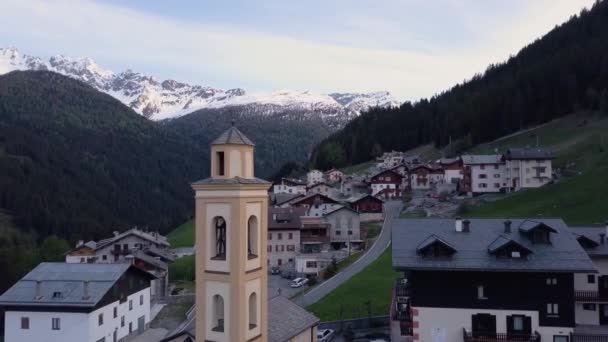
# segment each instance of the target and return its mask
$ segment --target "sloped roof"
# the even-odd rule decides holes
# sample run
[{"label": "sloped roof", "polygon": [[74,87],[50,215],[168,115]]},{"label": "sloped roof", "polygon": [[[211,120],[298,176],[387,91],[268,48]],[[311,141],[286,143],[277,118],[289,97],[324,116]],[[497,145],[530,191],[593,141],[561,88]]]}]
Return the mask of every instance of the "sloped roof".
[{"label": "sloped roof", "polygon": [[[275,208],[271,207],[267,210],[269,211],[268,228],[270,230],[299,230],[302,225],[300,217],[305,216],[307,209],[302,207],[284,208]],[[276,214],[276,220],[274,219]]]},{"label": "sloped roof", "polygon": [[338,201],[326,195],[318,193],[311,193],[311,194],[304,196],[305,197],[295,199],[295,200],[291,203],[295,205],[296,204],[304,201],[316,196],[318,196],[327,200],[327,202],[332,203],[338,203]]},{"label": "sloped roof", "polygon": [[[9,306],[31,306],[88,307],[94,307],[112,287],[117,280],[132,266],[126,263],[97,263],[93,264],[83,263],[41,263],[15,284],[0,297],[0,305]],[[84,284],[89,281],[89,298],[84,298]],[[40,282],[41,297],[37,298],[36,293],[37,282]],[[53,295],[60,292],[59,296]],[[144,272],[141,274],[149,274]]]},{"label": "sloped roof", "polygon": [[276,205],[280,205],[291,201],[295,199],[300,197],[304,197],[304,195],[300,194],[279,193],[270,193],[271,202]]},{"label": "sloped roof", "polygon": [[[533,244],[526,234],[516,229],[529,220],[523,219],[511,219],[513,229],[509,233],[505,233],[504,219],[470,219],[470,232],[455,232],[455,219],[395,219],[391,221],[393,258],[393,268],[400,270],[465,270],[488,271],[551,272],[581,272],[592,273],[596,272],[593,263],[565,224],[561,219],[547,218],[534,220],[541,222],[554,229],[557,233],[551,233],[551,244]],[[501,235],[534,252],[524,260],[501,259],[489,253],[488,249]],[[418,246],[433,234],[459,251],[449,259],[426,258],[418,255],[417,250]]]},{"label": "sloped roof", "polygon": [[128,236],[133,235],[157,244],[159,244],[168,247],[170,245],[166,237],[156,232],[150,233],[151,232],[146,232],[136,228],[132,228],[117,235],[110,238],[104,239],[99,241],[96,245],[96,249],[100,249],[110,244],[112,244]]},{"label": "sloped roof", "polygon": [[417,252],[419,252],[423,251],[428,247],[436,243],[439,243],[453,252],[457,252],[457,250],[452,246],[437,236],[433,234],[426,239],[421,242],[416,248]]},{"label": "sloped roof", "polygon": [[370,198],[374,200],[379,202],[383,203],[385,202],[381,199],[370,194],[363,194],[363,195],[355,197],[351,197],[346,200],[346,202],[353,204],[358,202],[369,197]]},{"label": "sloped roof", "polygon": [[222,145],[226,144],[241,145],[245,145],[254,146],[254,143],[239,130],[234,126],[232,126],[212,142],[211,145]]},{"label": "sloped roof", "polygon": [[[596,243],[596,247],[584,249],[587,254],[592,257],[608,257],[608,237],[605,236],[607,231],[606,226],[573,226],[569,228],[575,238],[584,237]],[[602,244],[602,235],[604,235],[604,241]]]},{"label": "sloped roof", "polygon": [[554,233],[558,233],[555,229],[548,225],[543,222],[541,222],[534,220],[526,220],[519,225],[519,230],[525,233],[529,233],[530,232],[539,229],[547,230]]},{"label": "sloped roof", "polygon": [[311,313],[291,301],[285,297],[281,296],[277,296],[269,300],[268,305],[268,310],[269,314],[268,321],[268,342],[286,342],[306,330],[311,328],[319,323],[319,319]]},{"label": "sloped roof", "polygon": [[350,211],[358,215],[360,214],[356,211],[348,207],[343,206],[339,206],[326,213],[325,214],[324,216],[328,216],[333,214],[339,211],[344,210]]},{"label": "sloped roof", "polygon": [[503,163],[502,159],[502,155],[465,155],[461,156],[461,158],[463,162],[463,164],[468,165],[494,164],[499,164]]},{"label": "sloped roof", "polygon": [[505,237],[504,235],[501,235],[488,246],[488,250],[490,253],[494,253],[510,245],[515,245],[521,249],[525,250],[529,253],[532,253],[532,251],[526,247],[517,242],[510,238]]},{"label": "sloped roof", "polygon": [[537,147],[533,148],[525,147],[527,148],[511,148],[507,150],[504,157],[508,160],[515,159],[519,160],[536,159],[551,159],[556,158],[552,151],[542,148]]}]

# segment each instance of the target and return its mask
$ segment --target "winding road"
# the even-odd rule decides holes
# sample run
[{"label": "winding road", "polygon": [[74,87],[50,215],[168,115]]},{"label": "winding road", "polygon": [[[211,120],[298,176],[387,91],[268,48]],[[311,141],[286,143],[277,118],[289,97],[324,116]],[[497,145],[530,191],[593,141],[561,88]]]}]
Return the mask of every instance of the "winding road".
[{"label": "winding road", "polygon": [[399,216],[402,205],[402,201],[389,201],[385,203],[385,219],[380,234],[370,249],[355,262],[331,278],[311,290],[307,293],[297,298],[295,302],[302,307],[306,307],[320,300],[346,281],[369,265],[381,255],[390,244],[391,238],[390,224],[391,220]]}]

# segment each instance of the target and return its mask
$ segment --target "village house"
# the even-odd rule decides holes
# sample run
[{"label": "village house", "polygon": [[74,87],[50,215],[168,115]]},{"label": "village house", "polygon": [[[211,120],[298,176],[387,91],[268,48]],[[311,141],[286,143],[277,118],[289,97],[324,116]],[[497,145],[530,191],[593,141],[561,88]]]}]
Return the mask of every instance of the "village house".
[{"label": "village house", "polygon": [[400,198],[403,194],[403,176],[391,170],[384,170],[375,174],[370,177],[370,181],[372,192],[372,196],[380,197],[385,199],[396,198]]},{"label": "village house", "polygon": [[440,159],[439,163],[444,171],[444,182],[448,184],[457,184],[463,179],[464,175],[464,167],[461,158],[457,157],[458,158],[444,158]]},{"label": "village house", "polygon": [[495,193],[503,191],[506,187],[506,167],[501,155],[464,155],[461,157],[464,168],[464,176],[459,186],[459,191],[463,193],[479,194],[484,193]]},{"label": "village house", "polygon": [[[604,326],[608,325],[608,243],[607,239],[608,229],[608,223],[603,226],[570,227],[574,236],[589,256],[599,273],[576,274],[574,280],[576,325],[581,325]],[[578,327],[582,332],[586,332],[584,327]],[[604,329],[603,333],[608,335],[608,329]]]},{"label": "village house", "polygon": [[330,196],[333,191],[333,188],[324,182],[320,182],[322,183],[315,183],[315,184],[308,187],[307,186],[306,193],[307,195],[314,194],[322,194],[328,196]]},{"label": "village house", "polygon": [[446,183],[445,182],[445,173],[442,166],[439,164],[429,164],[430,171],[429,175],[431,186],[435,186]]},{"label": "village house", "polygon": [[369,186],[365,182],[362,177],[358,177],[346,176],[341,182],[340,191],[342,195],[346,197],[350,197],[357,194],[366,194],[369,190]]},{"label": "village house", "polygon": [[273,193],[277,194],[281,193],[288,194],[302,194],[302,195],[306,194],[306,189],[307,183],[298,179],[290,178],[282,178],[279,182],[273,185]]},{"label": "village house", "polygon": [[284,193],[276,194],[271,192],[269,195],[270,205],[276,207],[287,207],[292,206],[289,204],[297,199],[305,197],[305,195],[299,194],[294,194]]},{"label": "village house", "polygon": [[306,196],[297,198],[290,202],[289,201],[289,205],[293,207],[318,208],[324,204],[340,204],[335,200],[325,195],[317,193],[313,193]]},{"label": "village house", "polygon": [[595,273],[595,266],[561,219],[535,219],[397,219],[392,222],[393,269],[404,273],[404,278],[396,283],[391,306],[391,341],[434,341],[438,339],[447,342],[502,341],[541,341],[569,342],[575,326],[575,276]]},{"label": "village house", "polygon": [[325,181],[323,172],[319,171],[320,170],[312,169],[314,170],[310,170],[307,174],[307,186],[311,186],[315,184],[320,183]]},{"label": "village house", "polygon": [[352,198],[348,200],[348,202],[352,209],[359,213],[361,222],[378,221],[383,219],[384,202],[380,199],[371,195],[363,195],[363,196]]},{"label": "village house", "polygon": [[362,243],[360,231],[360,220],[359,213],[356,211],[347,207],[340,206],[325,214],[324,217],[325,221],[330,225],[330,241],[333,249],[339,249],[346,248],[359,249]]},{"label": "village house", "polygon": [[552,159],[554,159],[554,154],[546,149],[540,148],[509,148],[502,158],[506,165],[506,172],[505,174],[507,189],[515,191],[527,188],[535,188],[540,187],[548,183],[552,180]]},{"label": "village house", "polygon": [[150,283],[152,275],[126,263],[111,264],[67,263],[41,263],[3,294],[0,298],[0,305],[5,311],[5,342],[48,341],[76,342],[127,341],[147,330],[150,321]]},{"label": "village house", "polygon": [[270,207],[269,210],[268,238],[267,251],[268,258],[267,263],[269,267],[280,267],[287,263],[293,263],[296,254],[300,249],[300,231],[302,227],[300,217],[306,215],[306,208],[301,207],[291,208],[274,208]]},{"label": "village house", "polygon": [[324,178],[327,182],[332,183],[337,182],[342,180],[344,176],[344,173],[338,169],[332,168],[324,173]]},{"label": "village house", "polygon": [[169,250],[170,244],[165,237],[156,232],[148,232],[133,228],[121,233],[115,231],[113,237],[96,242],[92,241],[87,242],[79,241],[75,248],[66,253],[65,263],[130,263],[154,275],[151,285],[152,293],[152,299],[162,298],[168,295],[169,268],[168,264],[175,261],[175,257]]},{"label": "village house", "polygon": [[306,254],[323,252],[324,251],[328,251],[330,247],[330,232],[331,226],[321,217],[316,217],[304,216],[299,218],[302,224],[300,235],[300,252]]},{"label": "village house", "polygon": [[410,188],[413,190],[426,190],[430,189],[432,185],[431,178],[431,173],[433,170],[427,165],[419,165],[414,167],[410,171]]}]

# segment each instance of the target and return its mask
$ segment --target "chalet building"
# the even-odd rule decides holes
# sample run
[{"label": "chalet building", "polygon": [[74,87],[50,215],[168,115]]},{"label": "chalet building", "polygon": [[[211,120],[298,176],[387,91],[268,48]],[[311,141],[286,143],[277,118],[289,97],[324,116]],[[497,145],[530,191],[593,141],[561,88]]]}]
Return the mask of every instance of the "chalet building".
[{"label": "chalet building", "polygon": [[324,179],[328,182],[332,183],[341,181],[344,177],[344,173],[338,169],[332,168],[324,173]]},{"label": "chalet building", "polygon": [[0,305],[5,311],[5,342],[41,341],[82,342],[96,342],[129,341],[146,330],[150,322],[150,283],[152,275],[128,264],[122,263],[113,264],[63,263],[41,263],[3,294],[0,298]]},{"label": "chalet building", "polygon": [[330,196],[333,188],[327,184],[323,182],[319,183],[316,183],[313,185],[306,188],[306,193],[307,195],[314,194],[320,194],[328,196]]},{"label": "chalet building", "polygon": [[429,164],[430,171],[429,175],[430,179],[430,182],[432,186],[436,186],[445,183],[445,173],[443,167],[439,164]]},{"label": "chalet building", "polygon": [[313,217],[305,216],[300,218],[302,225],[300,232],[300,252],[308,254],[313,253],[318,253],[324,251],[328,251],[330,247],[330,232],[331,226],[321,217]]},{"label": "chalet building", "polygon": [[269,267],[280,267],[287,263],[293,263],[296,255],[300,250],[300,233],[302,226],[300,217],[306,215],[306,208],[301,207],[291,208],[274,208],[270,207],[269,210],[268,238],[267,251],[268,258],[267,263]]},{"label": "chalet building", "polygon": [[393,198],[400,198],[403,194],[404,187],[403,182],[403,176],[394,171],[390,170],[384,170],[375,174],[370,177],[370,181],[372,192],[372,196],[376,196],[388,199]]},{"label": "chalet building", "polygon": [[307,186],[311,186],[315,184],[320,183],[325,181],[323,172],[315,169],[314,170],[310,170],[307,174]]},{"label": "chalet building", "polygon": [[608,242],[606,239],[608,231],[608,224],[604,226],[571,227],[572,233],[591,259],[599,273],[575,274],[575,303],[576,321],[577,325],[584,325],[605,326],[604,334],[608,335]]},{"label": "chalet building", "polygon": [[341,182],[340,191],[343,196],[348,197],[354,196],[358,194],[367,194],[369,191],[369,186],[365,183],[364,179],[359,177],[345,176]]},{"label": "chalet building", "polygon": [[527,188],[535,188],[540,187],[552,181],[552,159],[554,159],[554,155],[552,152],[542,148],[511,148],[504,154],[503,159],[506,165],[506,169],[505,178],[506,176],[507,189],[515,191]]},{"label": "chalet building", "polygon": [[459,185],[459,191],[463,193],[479,194],[484,193],[495,193],[504,191],[507,186],[506,175],[506,166],[501,155],[464,155],[461,157],[464,168],[464,173],[463,178]]},{"label": "chalet building", "polygon": [[66,253],[66,263],[130,263],[152,274],[156,278],[151,282],[152,300],[168,296],[169,269],[168,265],[175,261],[175,257],[169,250],[170,245],[165,237],[155,232],[147,232],[134,228],[121,233],[115,231],[113,237],[96,242],[92,241],[87,242],[79,241],[75,248]]},{"label": "chalet building", "polygon": [[281,193],[288,194],[302,194],[302,195],[306,194],[306,190],[307,182],[296,179],[290,178],[282,178],[279,182],[273,185],[273,193],[277,194]]},{"label": "chalet building", "polygon": [[426,165],[418,165],[410,170],[410,188],[413,190],[426,190],[432,188],[431,173],[433,170],[430,166]]},{"label": "chalet building", "polygon": [[371,195],[364,195],[359,197],[349,199],[348,202],[351,208],[359,213],[361,222],[378,221],[383,219],[384,202],[380,199]]},{"label": "chalet building", "polygon": [[439,163],[444,171],[444,179],[445,183],[450,184],[457,184],[463,179],[464,175],[464,167],[461,158],[444,158],[439,161]]},{"label": "chalet building", "polygon": [[339,249],[347,247],[355,249],[359,249],[363,243],[360,232],[360,220],[359,213],[356,211],[347,207],[341,206],[325,214],[324,217],[325,221],[330,225],[330,241],[333,249]]},{"label": "chalet building", "polygon": [[595,273],[595,266],[561,219],[473,219],[469,220],[451,219],[395,219],[392,224],[393,269],[404,272],[404,278],[396,283],[391,308],[391,341],[436,341],[455,342],[494,341],[541,341],[569,342],[575,327],[575,276]]},{"label": "chalet building", "polygon": [[309,194],[309,195],[296,199],[290,202],[290,205],[294,207],[301,207],[310,208],[315,206],[319,206],[322,204],[338,204],[338,202],[332,198],[322,194]]}]

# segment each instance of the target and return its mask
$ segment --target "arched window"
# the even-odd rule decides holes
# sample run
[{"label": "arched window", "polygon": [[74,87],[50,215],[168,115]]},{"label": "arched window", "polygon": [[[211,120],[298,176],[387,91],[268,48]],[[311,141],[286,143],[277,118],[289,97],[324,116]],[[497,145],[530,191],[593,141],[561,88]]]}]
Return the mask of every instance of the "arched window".
[{"label": "arched window", "polygon": [[212,316],[212,320],[211,324],[212,326],[212,330],[218,332],[224,332],[224,302],[223,298],[219,295],[214,295],[212,301],[212,305],[213,305],[212,309],[213,311]]},{"label": "arched window", "polygon": [[221,260],[226,260],[226,220],[222,217],[215,217],[213,220],[213,225],[215,233],[215,255],[212,259]]},{"label": "arched window", "polygon": [[257,294],[254,292],[250,294],[249,299],[249,328],[250,330],[256,328],[257,324]]},{"label": "arched window", "polygon": [[258,219],[254,216],[250,216],[247,226],[247,233],[248,239],[247,243],[248,259],[252,259],[257,258],[259,254],[258,247]]}]

